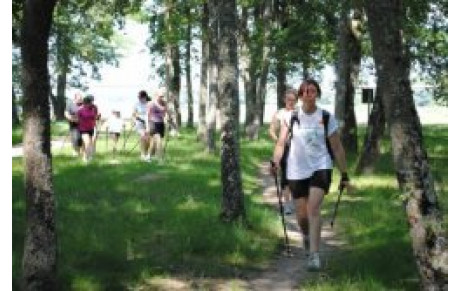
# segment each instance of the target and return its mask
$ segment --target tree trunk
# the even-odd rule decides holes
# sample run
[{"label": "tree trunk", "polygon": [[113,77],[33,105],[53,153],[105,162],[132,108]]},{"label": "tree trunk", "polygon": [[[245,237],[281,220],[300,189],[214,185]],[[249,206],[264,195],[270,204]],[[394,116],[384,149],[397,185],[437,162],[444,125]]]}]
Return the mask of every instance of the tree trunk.
[{"label": "tree trunk", "polygon": [[266,88],[268,77],[269,67],[270,61],[269,57],[271,50],[270,51],[269,39],[272,28],[272,19],[272,0],[265,0],[263,10],[263,34],[262,63],[260,77],[257,84],[256,93],[256,99],[259,107],[257,112],[260,126],[264,121],[264,112],[266,92]]},{"label": "tree trunk", "polygon": [[23,260],[22,264],[23,270],[22,289],[27,290],[57,290],[57,242],[55,222],[55,210],[54,193],[52,179],[52,161],[50,143],[50,117],[49,96],[50,90],[48,64],[48,41],[55,1],[30,0],[25,3],[21,33],[22,81],[24,96],[24,156],[25,178],[26,212],[26,225]]},{"label": "tree trunk", "polygon": [[193,106],[193,95],[192,91],[191,72],[191,47],[192,43],[191,32],[191,24],[190,7],[187,7],[187,20],[188,18],[187,27],[187,32],[186,55],[186,59],[185,61],[186,67],[187,93],[187,104],[188,108],[187,127],[192,128],[194,123]]},{"label": "tree trunk", "polygon": [[239,145],[239,107],[238,84],[238,73],[237,40],[235,34],[237,30],[236,0],[218,0],[219,14],[219,38],[218,42],[219,52],[219,93],[221,96],[221,109],[223,113],[222,131],[221,136],[222,140],[221,163],[222,195],[222,205],[220,217],[224,221],[234,221],[245,218],[245,213],[240,166]]},{"label": "tree trunk", "polygon": [[402,194],[411,236],[414,254],[421,278],[421,286],[423,290],[447,290],[448,282],[448,249],[447,232],[443,227],[436,194],[433,177],[430,170],[427,154],[423,144],[422,130],[413,99],[409,80],[410,62],[407,50],[403,41],[403,22],[404,12],[401,0],[385,0],[373,1],[369,0],[365,3],[368,17],[374,57],[376,65],[378,78],[382,78],[382,94],[385,116],[389,126],[392,143],[393,157],[397,178]]},{"label": "tree trunk", "polygon": [[13,87],[12,90],[12,125],[15,126],[19,125],[20,123],[17,106],[17,102],[15,92]]},{"label": "tree trunk", "polygon": [[50,98],[52,102],[54,115],[56,120],[64,120],[65,118],[64,113],[66,104],[66,100],[65,93],[67,81],[67,74],[66,72],[62,72],[58,74],[57,83],[57,93],[56,95],[50,94]]},{"label": "tree trunk", "polygon": [[58,74],[57,79],[57,88],[55,96],[51,94],[50,95],[53,107],[54,116],[56,120],[65,120],[64,114],[66,103],[66,96],[65,96],[67,81],[67,72],[69,65],[70,61],[66,50],[63,43],[65,38],[63,34],[64,32],[58,29],[57,36],[57,54],[58,66],[57,70]]},{"label": "tree trunk", "polygon": [[[287,72],[285,56],[285,50],[281,44],[276,47],[276,68],[277,90],[277,102],[278,108],[284,108],[284,95],[286,91],[286,76]],[[275,13],[276,25],[279,31],[283,30],[287,27],[286,16],[286,3],[282,0],[275,0],[274,11]]]},{"label": "tree trunk", "polygon": [[276,66],[277,89],[277,104],[278,108],[283,108],[284,106],[284,95],[287,89],[286,84],[286,66],[284,62],[283,57],[279,57]]},{"label": "tree trunk", "polygon": [[208,2],[209,6],[210,21],[209,30],[209,68],[209,94],[208,107],[206,121],[207,150],[210,154],[216,151],[216,143],[215,139],[216,125],[217,111],[218,85],[217,81],[218,75],[218,50],[217,46],[218,32],[218,24],[219,20],[216,0],[211,0]]},{"label": "tree trunk", "polygon": [[361,46],[360,42],[362,31],[362,14],[360,10],[355,9],[351,20],[348,15],[349,13],[349,8],[342,8],[338,31],[339,31],[339,40],[338,42],[339,48],[338,75],[335,115],[339,123],[341,140],[346,151],[350,153],[357,153],[358,149],[357,132],[357,123],[354,108],[355,86],[358,82],[358,78],[361,58]]},{"label": "tree trunk", "polygon": [[358,160],[357,166],[355,171],[358,175],[363,173],[368,174],[373,173],[375,169],[375,165],[380,155],[380,140],[384,134],[385,126],[385,118],[382,100],[382,83],[380,78],[378,77],[377,82],[376,92],[371,113],[369,119],[365,138],[363,144],[363,149]]},{"label": "tree trunk", "polygon": [[179,48],[178,44],[172,44],[172,65],[173,73],[171,81],[171,88],[172,98],[175,114],[176,123],[178,127],[181,127],[182,123],[180,104],[180,83],[181,85],[180,78],[181,72],[180,65],[180,61]]},{"label": "tree trunk", "polygon": [[245,103],[246,107],[245,114],[245,127],[251,124],[254,119],[255,98],[256,98],[253,88],[254,81],[253,76],[254,78],[253,66],[251,63],[252,58],[251,57],[250,42],[250,38],[248,26],[248,7],[242,7],[241,20],[240,18],[239,24],[240,48],[240,70],[243,80],[245,95]]},{"label": "tree trunk", "polygon": [[[173,44],[168,40],[165,45],[165,76],[167,103],[168,110],[170,115],[169,120],[170,125],[177,131],[179,126],[180,118],[180,112],[178,112],[179,102],[178,103],[180,84],[180,76],[178,80],[177,75],[176,66],[178,62],[177,45]],[[170,15],[174,5],[171,0],[167,0],[165,3],[166,9],[165,16],[165,20],[166,34],[171,36],[172,32],[172,24],[171,15]]]},{"label": "tree trunk", "polygon": [[[256,90],[257,76],[257,62],[256,58],[260,57],[258,53],[251,50],[251,39],[248,27],[250,25],[248,22],[249,20],[247,7],[242,7],[242,17],[240,21],[241,49],[241,57],[240,59],[245,91],[246,114],[245,119],[245,131],[248,138],[252,140],[255,139],[258,133],[258,126],[256,126],[257,120],[258,120],[257,111],[258,106]],[[256,24],[259,20],[260,15],[257,14],[258,9],[254,9],[254,21]]]},{"label": "tree trunk", "polygon": [[201,68],[200,87],[200,96],[199,103],[198,118],[197,139],[202,141],[206,141],[206,106],[209,92],[208,89],[208,75],[209,53],[209,12],[207,3],[203,3],[202,20],[201,18],[202,46]]}]

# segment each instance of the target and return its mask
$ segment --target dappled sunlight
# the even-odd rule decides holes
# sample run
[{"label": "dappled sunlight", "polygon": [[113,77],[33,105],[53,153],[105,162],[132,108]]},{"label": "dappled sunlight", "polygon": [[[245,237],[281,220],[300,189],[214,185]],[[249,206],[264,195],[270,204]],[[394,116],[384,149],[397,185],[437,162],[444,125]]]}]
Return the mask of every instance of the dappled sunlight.
[{"label": "dappled sunlight", "polygon": [[193,196],[189,195],[188,195],[186,199],[187,200],[182,203],[178,204],[176,208],[179,210],[196,210],[201,207],[205,206],[205,204],[196,201]]},{"label": "dappled sunlight", "polygon": [[88,211],[91,207],[90,205],[76,202],[72,202],[74,203],[69,203],[67,207],[68,209],[69,210],[75,212],[83,212]]},{"label": "dappled sunlight", "polygon": [[102,284],[97,279],[92,277],[93,276],[86,275],[88,276],[78,276],[72,279],[71,288],[73,290],[103,290],[104,288]]},{"label": "dappled sunlight", "polygon": [[[122,153],[118,158],[119,164],[111,164],[110,152],[100,145],[95,162],[85,166],[78,159],[66,154],[53,156],[54,190],[56,196],[58,240],[60,252],[60,278],[63,282],[64,289],[103,290],[134,288],[158,288],[155,286],[182,286],[205,276],[209,280],[228,280],[243,270],[265,268],[283,238],[282,226],[277,212],[263,203],[260,195],[259,166],[271,157],[273,146],[269,140],[250,141],[242,140],[241,153],[241,165],[246,213],[250,228],[237,224],[224,224],[219,219],[222,192],[219,155],[209,155],[190,133],[170,141],[164,165],[140,162],[138,152]],[[406,263],[400,276],[390,272],[387,277],[374,274],[380,267],[363,268],[360,260],[380,264],[388,249],[396,249],[388,260],[398,264],[402,258],[413,264],[404,210],[400,201],[396,178],[391,171],[391,155],[385,154],[381,158],[377,173],[369,176],[351,176],[356,192],[343,194],[334,229],[347,237],[347,246],[352,252],[343,254],[332,262],[334,280],[341,286],[375,287],[379,289],[394,289],[395,285],[384,283],[382,276],[386,280],[412,277],[413,273]],[[25,223],[25,208],[22,158],[13,158],[13,281],[18,282]],[[337,199],[338,170],[334,170],[333,184],[322,209],[324,227],[328,227]],[[433,144],[434,169],[444,171],[447,152],[442,145]],[[447,179],[441,174],[440,188],[445,189],[443,195],[447,198]],[[342,276],[348,276],[357,282],[344,282]],[[128,149],[135,143],[135,139],[128,142]],[[391,264],[384,262],[385,267],[390,268]]]}]

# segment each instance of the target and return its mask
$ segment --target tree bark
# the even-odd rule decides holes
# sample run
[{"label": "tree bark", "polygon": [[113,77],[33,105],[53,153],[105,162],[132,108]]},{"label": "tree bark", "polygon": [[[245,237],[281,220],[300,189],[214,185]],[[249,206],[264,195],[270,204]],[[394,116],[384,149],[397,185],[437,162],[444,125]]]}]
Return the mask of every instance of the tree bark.
[{"label": "tree bark", "polygon": [[172,63],[173,73],[171,81],[171,87],[172,99],[174,108],[176,123],[178,127],[181,127],[182,123],[181,111],[180,106],[180,95],[181,81],[180,74],[181,76],[180,59],[179,48],[178,44],[172,44]]},{"label": "tree bark", "polygon": [[240,166],[239,145],[239,107],[238,84],[238,72],[237,41],[235,33],[237,29],[236,0],[218,0],[219,12],[219,38],[218,42],[219,52],[219,89],[221,108],[223,114],[221,140],[222,138],[221,161],[222,199],[222,204],[220,217],[224,221],[230,222],[245,218],[245,213]]},{"label": "tree bark", "polygon": [[[179,96],[180,92],[180,69],[178,49],[177,44],[173,44],[168,40],[165,45],[165,66],[166,92],[168,107],[171,115],[169,119],[170,119],[171,126],[177,130],[180,125],[181,120],[180,119]],[[171,15],[174,5],[171,0],[166,0],[165,3],[166,9],[165,16],[165,20],[166,34],[171,36],[172,32],[172,22]]]},{"label": "tree bark", "polygon": [[20,123],[17,106],[17,101],[15,93],[14,88],[12,88],[12,125],[15,126],[19,125]]},{"label": "tree bark", "polygon": [[239,57],[240,65],[240,70],[242,77],[244,86],[245,96],[245,103],[246,107],[245,114],[245,127],[251,124],[255,118],[255,114],[254,110],[256,101],[254,81],[255,73],[253,64],[251,63],[252,59],[250,47],[250,36],[248,26],[248,7],[242,7],[241,19],[239,21],[239,27],[240,59]]},{"label": "tree bark", "polygon": [[208,2],[210,15],[209,36],[209,74],[209,92],[208,107],[206,121],[207,151],[211,153],[215,152],[217,148],[215,139],[216,125],[217,111],[218,85],[217,81],[218,77],[218,50],[217,46],[219,17],[218,16],[217,0],[211,0]]},{"label": "tree bark", "polygon": [[[285,50],[281,44],[276,47],[275,56],[276,54],[276,68],[277,90],[277,102],[278,108],[284,108],[284,95],[286,91],[286,76],[287,72],[285,56]],[[286,3],[282,0],[275,0],[274,11],[275,15],[276,23],[278,30],[282,30],[287,27],[286,18]]]},{"label": "tree bark", "polygon": [[385,115],[390,131],[393,153],[393,158],[397,179],[401,190],[412,240],[412,245],[421,280],[421,289],[426,290],[447,290],[448,282],[448,248],[447,233],[443,226],[432,175],[430,169],[427,155],[423,142],[422,130],[413,99],[409,78],[410,66],[410,61],[407,48],[403,41],[403,22],[404,12],[401,0],[386,0],[372,1],[368,0],[365,4],[369,21],[370,32],[374,57],[376,65],[378,78],[382,78],[382,93]]},{"label": "tree bark", "polygon": [[342,8],[340,20],[338,24],[339,38],[338,42],[339,50],[339,58],[337,70],[338,74],[335,114],[339,124],[341,140],[346,151],[350,153],[357,153],[358,149],[357,130],[357,123],[354,108],[355,86],[358,82],[359,70],[360,70],[361,52],[362,16],[361,12],[355,8],[352,19],[348,15],[350,11],[347,7]]},{"label": "tree bark", "polygon": [[186,59],[185,61],[186,67],[187,93],[187,104],[188,108],[187,127],[192,128],[194,123],[193,104],[193,94],[192,90],[191,71],[191,47],[192,43],[191,30],[191,24],[190,7],[187,7],[187,20],[188,18],[187,27],[187,32],[186,55]]},{"label": "tree bark", "polygon": [[206,141],[206,106],[209,92],[208,87],[208,80],[209,46],[209,11],[207,3],[203,3],[202,14],[201,26],[202,36],[202,49],[201,66],[200,89],[199,109],[198,114],[198,119],[197,138],[202,141]]},{"label": "tree bark", "polygon": [[269,57],[271,51],[269,43],[269,39],[272,27],[271,22],[272,24],[272,0],[265,0],[263,8],[262,22],[263,24],[263,38],[261,70],[260,76],[257,83],[256,94],[256,98],[258,106],[257,115],[258,115],[259,125],[262,125],[264,120],[264,114],[266,91],[266,87],[268,78],[269,66],[270,62]]},{"label": "tree bark", "polygon": [[56,2],[51,0],[29,0],[25,2],[21,35],[22,77],[22,81],[24,96],[24,144],[25,187],[26,203],[26,225],[23,260],[22,264],[23,272],[22,289],[27,290],[57,290],[57,241],[55,221],[55,210],[54,193],[52,179],[52,161],[50,143],[50,117],[49,96],[50,90],[48,64],[48,42],[53,12]]},{"label": "tree bark", "polygon": [[64,113],[66,104],[66,100],[65,93],[67,82],[67,73],[65,72],[60,72],[57,78],[57,93],[56,95],[50,94],[50,98],[52,102],[53,108],[54,116],[56,120],[64,120],[65,118]]},{"label": "tree bark", "polygon": [[[246,136],[253,141],[258,135],[258,106],[257,93],[258,71],[258,62],[257,58],[259,58],[259,47],[251,43],[251,38],[248,26],[250,26],[249,20],[248,9],[247,7],[242,7],[242,16],[240,22],[240,42],[241,51],[240,56],[241,70],[243,78],[245,91],[246,117],[245,115],[245,128]],[[259,6],[254,9],[254,20],[253,20],[256,31],[257,29],[257,24],[260,20]]]},{"label": "tree bark", "polygon": [[68,71],[70,61],[66,50],[64,47],[65,36],[63,35],[64,31],[58,30],[56,43],[57,49],[57,75],[57,88],[55,96],[51,94],[50,95],[53,107],[54,116],[56,120],[65,120],[64,114],[66,103],[66,97],[65,95],[67,83],[67,69]]},{"label": "tree bark", "polygon": [[364,140],[361,154],[360,154],[355,172],[358,175],[363,173],[366,174],[370,174],[374,172],[376,163],[380,155],[380,140],[384,134],[385,126],[385,118],[382,100],[382,83],[380,78],[378,78],[377,83],[376,92],[371,113],[368,122],[366,133]]}]

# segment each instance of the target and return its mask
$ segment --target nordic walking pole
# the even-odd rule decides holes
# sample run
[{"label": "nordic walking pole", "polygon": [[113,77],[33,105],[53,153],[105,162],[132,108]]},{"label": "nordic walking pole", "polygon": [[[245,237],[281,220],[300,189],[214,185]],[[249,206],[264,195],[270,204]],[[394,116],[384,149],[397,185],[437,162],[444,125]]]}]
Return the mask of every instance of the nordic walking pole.
[{"label": "nordic walking pole", "polygon": [[131,154],[134,150],[139,144],[140,142],[140,138],[138,139],[137,140],[135,144],[127,153],[127,154]]},{"label": "nordic walking pole", "polygon": [[68,139],[70,140],[70,137],[71,133],[69,132],[70,133],[66,135],[63,140],[61,145],[60,150],[62,151]]},{"label": "nordic walking pole", "polygon": [[332,228],[333,228],[334,222],[335,219],[337,214],[338,208],[341,198],[343,191],[345,187],[341,184],[340,183],[339,189],[339,193],[338,198],[335,205],[333,216],[330,223],[331,227]]},{"label": "nordic walking pole", "polygon": [[165,128],[165,138],[163,151],[162,160],[164,161],[165,159],[167,146],[169,138],[169,132],[170,128],[169,123],[166,130]]},{"label": "nordic walking pole", "polygon": [[105,134],[106,136],[105,140],[106,146],[106,153],[108,150],[108,138],[109,132],[108,131],[108,127],[107,125]]},{"label": "nordic walking pole", "polygon": [[[285,244],[286,250],[288,254],[291,254],[291,251],[289,243],[288,235],[287,235],[285,219],[284,214],[284,209],[281,197],[281,195],[278,182],[278,175],[276,171],[274,174],[274,177],[276,186],[276,190],[278,198],[280,213],[281,216],[284,233],[285,239]],[[273,169],[274,167],[274,163],[271,159],[270,162]]]},{"label": "nordic walking pole", "polygon": [[130,137],[131,134],[134,130],[135,126],[132,122],[131,125],[130,130],[127,135],[125,133],[125,137],[123,145],[122,151],[125,151],[126,145],[127,142]]}]

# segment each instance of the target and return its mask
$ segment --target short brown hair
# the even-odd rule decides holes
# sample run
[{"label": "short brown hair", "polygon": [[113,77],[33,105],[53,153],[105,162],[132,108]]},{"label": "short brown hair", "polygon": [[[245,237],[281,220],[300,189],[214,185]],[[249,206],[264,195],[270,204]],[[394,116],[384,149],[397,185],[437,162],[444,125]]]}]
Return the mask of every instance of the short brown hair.
[{"label": "short brown hair", "polygon": [[306,90],[308,85],[314,85],[317,91],[317,95],[319,99],[321,96],[321,89],[317,81],[313,79],[305,79],[301,84],[298,91],[298,95],[299,97],[303,95],[303,94]]}]

